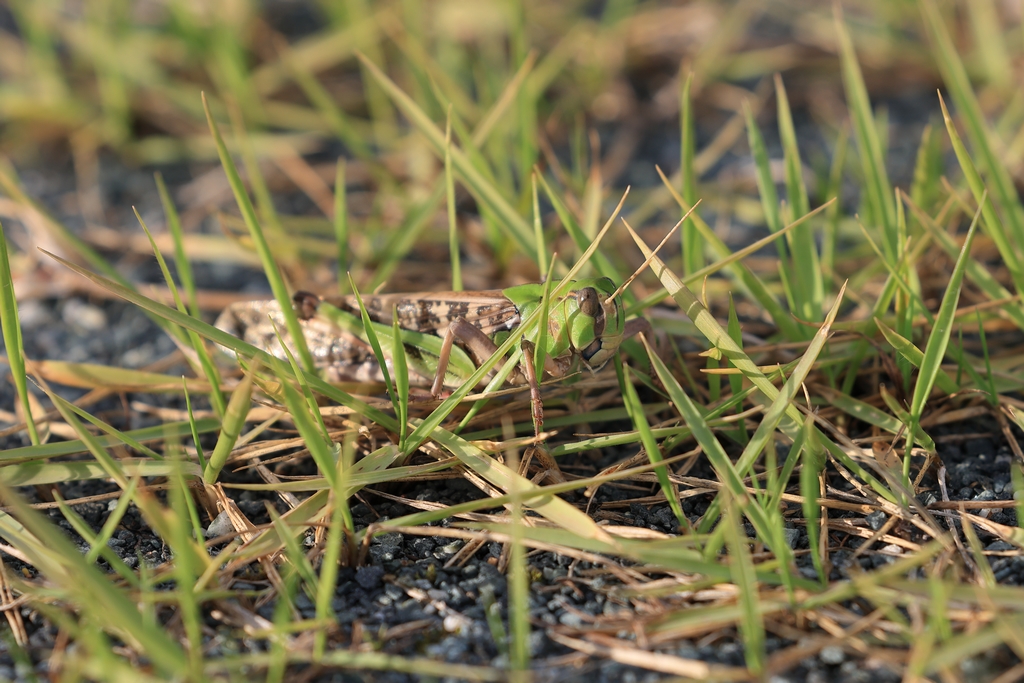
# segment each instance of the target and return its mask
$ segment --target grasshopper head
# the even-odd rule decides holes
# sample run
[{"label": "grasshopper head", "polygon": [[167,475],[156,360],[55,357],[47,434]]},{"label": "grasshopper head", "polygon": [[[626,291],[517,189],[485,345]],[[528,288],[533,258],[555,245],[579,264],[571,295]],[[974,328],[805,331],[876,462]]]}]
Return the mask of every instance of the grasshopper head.
[{"label": "grasshopper head", "polygon": [[615,291],[615,284],[607,277],[577,280],[570,296],[575,295],[577,307],[576,314],[571,316],[570,327],[570,337],[573,347],[578,351],[583,362],[594,373],[599,370],[613,358],[622,340],[625,326],[624,313],[619,299],[606,303],[607,298]]}]

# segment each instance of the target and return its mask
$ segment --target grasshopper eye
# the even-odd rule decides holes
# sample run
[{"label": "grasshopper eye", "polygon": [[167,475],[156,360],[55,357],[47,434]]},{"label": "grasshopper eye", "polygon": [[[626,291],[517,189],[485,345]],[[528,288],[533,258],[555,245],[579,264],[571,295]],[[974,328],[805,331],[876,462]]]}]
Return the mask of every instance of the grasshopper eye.
[{"label": "grasshopper eye", "polygon": [[297,291],[292,298],[294,308],[300,320],[308,320],[314,317],[320,302],[320,297],[307,291]]},{"label": "grasshopper eye", "polygon": [[580,290],[576,293],[579,310],[585,315],[591,318],[597,318],[603,311],[596,289],[592,287],[587,287]]}]

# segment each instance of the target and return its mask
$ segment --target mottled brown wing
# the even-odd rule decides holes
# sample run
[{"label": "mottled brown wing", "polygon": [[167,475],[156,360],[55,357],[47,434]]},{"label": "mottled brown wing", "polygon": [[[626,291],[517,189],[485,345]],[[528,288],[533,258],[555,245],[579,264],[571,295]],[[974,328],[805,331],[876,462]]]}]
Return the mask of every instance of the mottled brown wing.
[{"label": "mottled brown wing", "polygon": [[[314,317],[300,322],[307,345],[316,366],[324,370],[326,380],[334,382],[384,382],[383,375],[372,349],[366,342],[323,319]],[[287,359],[281,340],[294,358],[296,351],[276,300],[239,302],[226,308],[215,322],[215,326],[276,357]],[[433,378],[420,375],[410,368],[410,383],[420,386],[429,386]]]},{"label": "mottled brown wing", "polygon": [[[438,292],[415,294],[389,294],[365,296],[363,302],[371,319],[389,325],[392,320],[392,308],[396,309],[400,327],[441,336],[452,320],[462,317],[488,335],[512,329],[520,322],[519,310],[500,290],[485,290],[472,292]],[[354,296],[328,297],[324,300],[339,308],[359,315],[358,304]]]}]

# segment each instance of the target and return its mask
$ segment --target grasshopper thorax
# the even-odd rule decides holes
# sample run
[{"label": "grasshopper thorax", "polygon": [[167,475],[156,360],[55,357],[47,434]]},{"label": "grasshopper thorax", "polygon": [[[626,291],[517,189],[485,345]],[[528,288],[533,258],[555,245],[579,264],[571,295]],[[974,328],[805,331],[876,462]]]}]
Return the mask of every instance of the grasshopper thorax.
[{"label": "grasshopper thorax", "polygon": [[576,280],[569,297],[574,297],[576,303],[575,310],[569,315],[569,334],[572,347],[577,350],[583,363],[592,371],[599,371],[616,354],[623,337],[625,325],[624,313],[619,299],[608,302],[608,297],[615,292],[615,285],[608,277]]}]

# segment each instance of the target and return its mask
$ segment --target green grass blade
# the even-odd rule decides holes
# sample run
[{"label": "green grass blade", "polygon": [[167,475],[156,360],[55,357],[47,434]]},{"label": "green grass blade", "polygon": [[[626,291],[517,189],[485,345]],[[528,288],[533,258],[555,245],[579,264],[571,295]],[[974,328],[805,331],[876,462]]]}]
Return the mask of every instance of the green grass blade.
[{"label": "green grass blade", "polygon": [[[791,263],[782,262],[781,268],[788,270],[786,281],[792,283],[793,289],[792,297],[796,304],[796,314],[804,321],[818,321],[823,313],[824,286],[815,237],[809,222],[803,222],[787,237],[792,256]],[[777,75],[775,79],[778,108],[778,123],[784,154],[786,184],[789,207],[794,217],[807,215],[810,211],[810,207],[796,135],[788,100],[781,76]]]},{"label": "green grass blade", "polygon": [[[771,402],[779,396],[779,391],[757,366],[729,336],[710,313],[676,275],[669,270],[661,259],[657,257],[626,223],[631,235],[646,257],[651,259],[651,269],[680,306],[683,313],[689,317],[717,351],[739,369],[750,382]],[[841,448],[819,432],[819,438],[832,455],[860,477],[887,500],[893,500],[893,494],[880,482],[849,457]],[[790,405],[785,412],[785,416],[779,427],[791,438],[795,438],[803,422],[803,417],[795,406]]]},{"label": "green grass blade", "polygon": [[254,379],[255,368],[250,370],[243,378],[233,391],[225,413],[221,432],[203,474],[203,479],[206,484],[212,484],[216,481],[239,437],[251,404],[252,386]]},{"label": "green grass blade", "polygon": [[243,182],[214,121],[204,95],[203,100],[207,121],[215,142],[220,160],[244,220],[260,258],[275,298],[279,302],[287,329],[299,354],[303,368],[311,373],[315,366],[291,303],[291,299],[268,243],[265,238]]},{"label": "green grass blade", "polygon": [[[962,114],[972,146],[992,186],[993,212],[997,210],[1006,217],[1009,229],[1006,239],[1021,248],[1024,243],[1024,212],[1013,180],[1008,169],[996,151],[1000,145],[988,129],[980,104],[971,86],[970,80],[951,37],[933,0],[919,0],[918,4],[924,17],[924,23],[936,48],[937,63],[958,110]],[[1020,253],[1013,249],[1012,255],[1004,253],[1003,258],[1019,273],[1021,269]],[[976,201],[980,201],[980,193],[974,189],[973,182],[969,179]],[[990,223],[986,217],[990,230],[996,230],[996,223]]]},{"label": "green grass blade", "polygon": [[5,344],[7,360],[27,427],[30,440],[33,445],[40,445],[40,437],[32,411],[28,391],[24,350],[17,303],[14,292],[13,279],[9,259],[6,238],[0,223],[0,326]]},{"label": "green grass blade", "polygon": [[726,504],[726,511],[724,523],[728,549],[731,577],[739,592],[739,601],[742,612],[739,628],[744,646],[747,667],[756,678],[763,674],[765,665],[765,632],[755,569],[748,545],[748,540],[742,528],[741,518],[737,512],[736,503],[730,500]]},{"label": "green grass blade", "polygon": [[[452,165],[462,178],[469,190],[503,222],[524,253],[533,254],[532,229],[493,184],[486,179],[461,150],[453,146],[451,150]],[[359,55],[361,62],[366,70],[403,113],[426,138],[440,158],[443,158],[445,148],[444,135],[433,123],[421,108],[375,65],[365,56]]]},{"label": "green grass blade", "polygon": [[[981,202],[968,231],[963,248],[957,260],[947,288],[942,300],[936,320],[925,349],[911,403],[911,435],[915,432],[936,379],[941,370],[941,364],[947,348],[960,295],[962,281],[979,220],[987,198],[983,194]],[[904,480],[908,475],[910,438],[908,438],[908,454],[904,466]]]},{"label": "green grass blade", "polygon": [[347,294],[345,287],[346,279],[339,276],[341,272],[347,272],[350,266],[349,261],[349,222],[347,202],[346,165],[344,157],[338,157],[335,180],[333,225],[335,240],[337,247],[337,262],[339,295]]},{"label": "green grass blade", "polygon": [[[976,202],[982,209],[983,222],[986,232],[996,245],[1019,292],[1024,290],[1024,274],[1018,249],[1023,243],[1016,234],[1006,230],[994,203],[990,201],[983,201],[983,197],[987,197],[988,193],[987,187],[958,134],[944,102],[940,94],[940,104],[947,130],[959,163]],[[1013,216],[1013,210],[1005,210],[1002,215]]]},{"label": "green grass blade", "polygon": [[852,42],[843,20],[839,5],[835,5],[835,24],[839,42],[843,82],[859,147],[859,153],[867,198],[873,219],[879,226],[882,232],[883,250],[890,262],[895,262],[898,248],[895,207],[892,198],[892,188],[885,168],[883,152],[863,77]]},{"label": "green grass blade", "polygon": [[[695,75],[690,71],[687,75],[680,92],[680,123],[681,195],[685,201],[685,206],[694,206],[698,199],[697,180],[697,171],[694,163],[696,128],[691,96],[691,89]],[[683,261],[683,272],[688,276],[704,267],[703,243],[692,218],[685,216],[687,209],[682,208],[685,219],[681,230]]]},{"label": "green grass blade", "polygon": [[[624,404],[632,422],[639,433],[641,441],[649,461],[653,464],[661,462],[663,458],[661,451],[652,433],[651,428],[645,416],[639,396],[633,383],[627,366],[622,366],[621,359],[616,357],[616,369],[623,368],[621,385],[623,392]],[[689,522],[682,509],[677,488],[670,480],[667,467],[662,466],[655,469],[661,490],[678,522],[679,526],[683,529],[689,529]],[[651,353],[649,346],[647,351]]]}]

